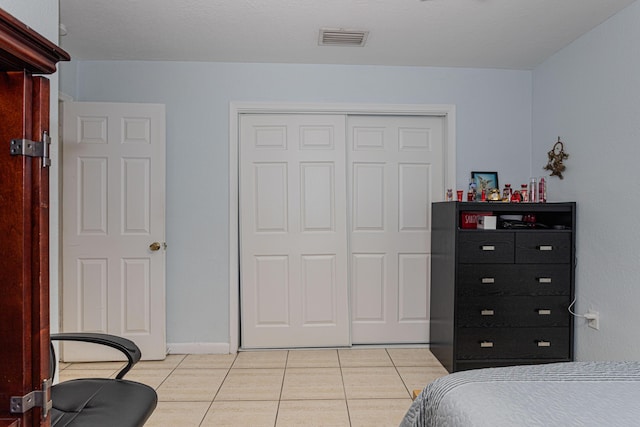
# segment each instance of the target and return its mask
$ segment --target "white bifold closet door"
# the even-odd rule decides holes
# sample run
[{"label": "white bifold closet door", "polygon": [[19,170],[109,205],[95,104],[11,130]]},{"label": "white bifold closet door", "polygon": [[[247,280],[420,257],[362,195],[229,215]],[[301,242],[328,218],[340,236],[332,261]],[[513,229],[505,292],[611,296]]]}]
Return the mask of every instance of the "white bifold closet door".
[{"label": "white bifold closet door", "polygon": [[241,336],[243,348],[313,347],[344,346],[355,344],[428,343],[430,240],[430,203],[443,198],[443,117],[430,117],[288,114],[256,114],[240,116],[240,210]]},{"label": "white bifold closet door", "polygon": [[242,115],[240,123],[240,196],[241,306],[241,335],[243,348],[349,346],[348,286],[346,224],[345,116],[338,115]]}]

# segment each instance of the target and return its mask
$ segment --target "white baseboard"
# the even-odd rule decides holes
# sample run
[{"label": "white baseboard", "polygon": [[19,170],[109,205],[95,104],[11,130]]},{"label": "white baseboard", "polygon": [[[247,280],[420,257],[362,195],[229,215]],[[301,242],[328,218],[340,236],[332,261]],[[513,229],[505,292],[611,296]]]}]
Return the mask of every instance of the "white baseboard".
[{"label": "white baseboard", "polygon": [[230,354],[230,347],[229,343],[167,343],[167,350],[168,354]]}]

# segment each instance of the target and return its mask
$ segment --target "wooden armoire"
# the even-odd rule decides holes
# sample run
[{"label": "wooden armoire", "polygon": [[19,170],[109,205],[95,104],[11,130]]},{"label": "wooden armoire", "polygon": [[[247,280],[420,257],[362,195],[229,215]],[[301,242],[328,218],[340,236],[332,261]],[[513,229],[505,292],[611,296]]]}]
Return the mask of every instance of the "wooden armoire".
[{"label": "wooden armoire", "polygon": [[0,426],[50,426],[50,417],[46,414],[49,401],[49,252],[49,80],[33,74],[50,74],[55,72],[57,62],[71,59],[67,53],[0,8]]}]

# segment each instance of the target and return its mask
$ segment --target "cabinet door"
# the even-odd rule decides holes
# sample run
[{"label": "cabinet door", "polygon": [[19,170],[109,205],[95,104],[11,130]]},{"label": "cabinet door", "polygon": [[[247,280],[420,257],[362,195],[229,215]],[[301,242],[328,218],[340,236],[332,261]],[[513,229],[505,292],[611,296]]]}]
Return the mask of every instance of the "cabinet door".
[{"label": "cabinet door", "polygon": [[43,131],[48,131],[49,113],[49,81],[41,77],[33,77],[25,72],[0,73],[0,109],[3,115],[0,130],[0,209],[0,276],[0,334],[2,341],[0,348],[0,419],[20,419],[20,426],[49,425],[49,417],[42,421],[40,410],[36,408],[23,414],[9,414],[9,401],[12,396],[24,396],[34,390],[41,390],[43,381],[49,377],[49,339],[48,214],[48,168],[42,168],[42,159],[10,154],[10,140],[15,139],[41,140]]}]

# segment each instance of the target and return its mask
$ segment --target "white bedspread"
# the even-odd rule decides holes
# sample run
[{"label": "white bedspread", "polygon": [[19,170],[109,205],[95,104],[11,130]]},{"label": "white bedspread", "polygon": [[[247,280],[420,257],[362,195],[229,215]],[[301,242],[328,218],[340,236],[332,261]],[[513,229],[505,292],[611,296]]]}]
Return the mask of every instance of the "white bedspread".
[{"label": "white bedspread", "polygon": [[468,427],[533,426],[640,426],[640,362],[573,362],[474,370],[455,373],[441,378],[428,385],[416,399],[402,421],[401,427],[452,426]]}]

